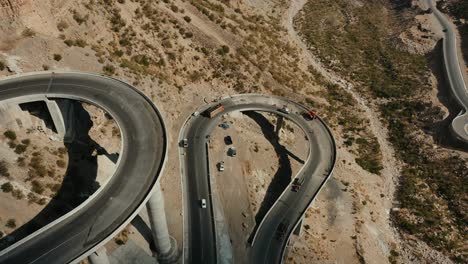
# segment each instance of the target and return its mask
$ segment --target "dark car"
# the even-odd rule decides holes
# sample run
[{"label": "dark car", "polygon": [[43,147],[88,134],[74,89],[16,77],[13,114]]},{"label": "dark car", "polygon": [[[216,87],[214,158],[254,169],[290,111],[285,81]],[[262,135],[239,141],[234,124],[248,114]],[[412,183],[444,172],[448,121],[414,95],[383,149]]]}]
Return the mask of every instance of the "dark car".
[{"label": "dark car", "polygon": [[224,129],[228,129],[230,127],[229,124],[228,124],[224,122],[225,123],[222,123],[218,126]]},{"label": "dark car", "polygon": [[279,240],[281,240],[284,236],[286,233],[287,229],[287,225],[283,224],[285,223],[280,223],[277,229],[276,238]]},{"label": "dark car", "polygon": [[226,136],[225,138],[224,136],[224,141],[226,145],[230,145],[233,144],[232,138],[230,136]]}]

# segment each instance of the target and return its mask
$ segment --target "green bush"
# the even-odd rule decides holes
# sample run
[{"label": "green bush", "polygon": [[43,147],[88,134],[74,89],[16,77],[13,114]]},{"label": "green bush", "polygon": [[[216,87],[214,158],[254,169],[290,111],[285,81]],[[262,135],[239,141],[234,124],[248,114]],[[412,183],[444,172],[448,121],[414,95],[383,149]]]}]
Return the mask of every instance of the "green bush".
[{"label": "green bush", "polygon": [[73,13],[73,19],[80,25],[87,21],[87,20],[89,17],[89,15],[86,15],[84,16],[75,11]]},{"label": "green bush", "polygon": [[83,48],[87,45],[86,41],[85,41],[82,39],[76,39],[75,41],[75,45],[79,47]]},{"label": "green bush", "polygon": [[67,153],[67,149],[64,147],[59,147],[58,150],[59,153],[62,154],[62,155]]},{"label": "green bush", "polygon": [[8,131],[4,132],[4,136],[9,139],[12,140],[16,140],[17,137],[15,132],[10,130],[6,130]]},{"label": "green bush", "polygon": [[57,160],[56,162],[57,166],[61,168],[65,168],[66,166],[66,162],[63,160]]},{"label": "green bush", "polygon": [[62,32],[69,27],[68,23],[64,21],[60,21],[57,25],[57,29]]},{"label": "green bush", "polygon": [[18,164],[18,166],[22,167],[26,166],[25,158],[23,157],[18,157],[18,161],[17,159],[16,164]]},{"label": "green bush", "polygon": [[44,191],[45,190],[43,184],[37,180],[34,180],[31,182],[32,186],[32,191],[38,194],[42,194]]},{"label": "green bush", "polygon": [[18,144],[15,148],[15,151],[14,152],[18,154],[24,153],[26,150],[27,149],[27,145],[22,144]]},{"label": "green bush", "polygon": [[104,66],[103,67],[103,72],[108,75],[111,75],[115,74],[116,68],[113,66],[109,64],[108,64]]},{"label": "green bush", "polygon": [[132,57],[132,60],[137,63],[146,67],[148,67],[150,64],[150,58],[145,55],[136,55]]},{"label": "green bush", "polygon": [[31,29],[29,28],[27,28],[23,30],[22,35],[22,36],[26,37],[30,37],[35,36],[36,33]]},{"label": "green bush", "polygon": [[2,176],[9,177],[10,176],[7,164],[4,160],[0,160],[0,176]]},{"label": "green bush", "polygon": [[16,220],[11,218],[11,219],[8,220],[6,224],[6,227],[13,228],[11,229],[16,228]]},{"label": "green bush", "polygon": [[47,199],[46,198],[42,198],[38,200],[37,203],[37,204],[41,205],[45,205],[47,203]]},{"label": "green bush", "polygon": [[71,39],[68,39],[64,40],[64,43],[69,47],[74,46],[75,45],[75,41]]},{"label": "green bush", "polygon": [[223,56],[229,53],[230,52],[230,48],[228,46],[224,45],[219,49],[218,50],[218,55],[219,53],[222,57]]},{"label": "green bush", "polygon": [[32,169],[33,170],[29,170],[29,176],[32,178],[34,178],[38,176],[40,177],[44,177],[47,173],[47,169],[46,168],[42,163],[43,161],[41,156],[39,155],[34,156],[34,152],[33,155],[33,156],[30,161],[29,165]]},{"label": "green bush", "polygon": [[25,197],[22,191],[18,189],[13,189],[12,192],[12,196],[18,200],[22,200]]},{"label": "green bush", "polygon": [[53,54],[53,59],[56,61],[60,61],[62,58],[63,57],[59,54]]},{"label": "green bush", "polygon": [[7,182],[1,185],[1,187],[2,191],[6,193],[11,192],[13,189],[13,187],[11,183],[9,182]]}]

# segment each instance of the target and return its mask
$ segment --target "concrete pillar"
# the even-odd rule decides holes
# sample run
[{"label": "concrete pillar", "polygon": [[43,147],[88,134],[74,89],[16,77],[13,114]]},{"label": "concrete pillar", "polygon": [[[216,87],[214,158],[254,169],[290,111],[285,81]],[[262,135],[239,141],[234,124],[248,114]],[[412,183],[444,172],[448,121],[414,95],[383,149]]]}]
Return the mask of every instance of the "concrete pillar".
[{"label": "concrete pillar", "polygon": [[164,200],[159,181],[156,184],[156,188],[149,200],[147,204],[147,210],[149,218],[152,231],[153,240],[157,251],[158,259],[160,263],[172,263],[178,260],[178,253],[176,240],[169,235],[165,211]]},{"label": "concrete pillar", "polygon": [[74,100],[66,99],[55,99],[53,100],[45,100],[47,107],[55,127],[58,135],[63,138],[64,142],[69,143],[73,141],[76,136],[76,126],[77,118],[75,114]]},{"label": "concrete pillar", "polygon": [[300,237],[302,234],[303,219],[302,217],[299,223],[293,232],[293,234]]},{"label": "concrete pillar", "polygon": [[45,100],[46,104],[51,117],[58,135],[61,137],[65,136],[66,130],[65,118],[60,109],[59,105],[53,100]]},{"label": "concrete pillar", "polygon": [[91,254],[88,258],[90,263],[93,264],[110,264],[105,247],[101,247],[96,251]]},{"label": "concrete pillar", "polygon": [[275,133],[278,137],[279,135],[279,133],[282,127],[284,121],[284,117],[279,115],[277,121],[277,123],[275,129]]}]

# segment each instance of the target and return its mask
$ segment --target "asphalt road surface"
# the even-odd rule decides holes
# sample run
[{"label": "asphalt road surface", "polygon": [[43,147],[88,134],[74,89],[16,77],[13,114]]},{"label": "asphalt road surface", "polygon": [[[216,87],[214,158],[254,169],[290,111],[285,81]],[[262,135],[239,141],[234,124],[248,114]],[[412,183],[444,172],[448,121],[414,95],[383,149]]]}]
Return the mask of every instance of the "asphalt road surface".
[{"label": "asphalt road surface", "polygon": [[[335,163],[336,155],[335,143],[330,131],[321,119],[307,120],[301,115],[308,109],[282,98],[251,94],[227,98],[219,102],[226,108],[214,118],[209,118],[203,115],[193,116],[188,119],[180,135],[180,140],[187,138],[188,147],[180,151],[182,162],[182,178],[184,186],[184,229],[184,240],[187,244],[184,249],[184,262],[189,263],[217,263],[216,238],[208,168],[207,163],[207,137],[218,123],[221,115],[233,111],[253,111],[270,112],[282,115],[302,128],[307,136],[310,147],[308,158],[303,167],[296,177],[304,178],[304,183],[299,192],[292,192],[289,185],[265,216],[256,232],[252,247],[248,250],[251,263],[282,263],[285,248],[291,234],[308,207],[331,174]],[[279,238],[276,231],[281,222],[286,226],[285,234]],[[292,113],[286,114],[278,110],[286,104]],[[208,205],[206,209],[201,208],[200,199],[207,199]]]},{"label": "asphalt road surface", "polygon": [[458,138],[468,144],[468,91],[463,76],[459,58],[458,57],[456,39],[456,30],[454,25],[448,20],[446,16],[439,11],[434,5],[433,0],[427,0],[427,3],[444,29],[443,49],[444,61],[446,72],[453,94],[460,105],[463,109],[459,115],[452,121],[452,129]]},{"label": "asphalt road surface", "polygon": [[109,240],[129,223],[147,201],[164,166],[167,147],[166,131],[161,115],[151,101],[130,85],[112,78],[99,75],[75,72],[61,73],[45,72],[0,80],[0,101],[22,103],[40,100],[45,97],[75,99],[93,104],[106,110],[116,121],[121,129],[122,147],[116,171],[108,183],[82,204],[67,214],[0,252],[0,263],[75,263],[90,254],[97,248]]}]

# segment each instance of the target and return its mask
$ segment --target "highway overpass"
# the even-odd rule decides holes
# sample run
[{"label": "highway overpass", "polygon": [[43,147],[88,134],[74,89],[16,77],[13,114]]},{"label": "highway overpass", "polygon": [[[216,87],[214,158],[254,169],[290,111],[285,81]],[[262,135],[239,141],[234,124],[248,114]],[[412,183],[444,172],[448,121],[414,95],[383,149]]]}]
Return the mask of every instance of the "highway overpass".
[{"label": "highway overpass", "polygon": [[[219,116],[234,111],[255,111],[275,113],[293,122],[303,130],[307,138],[309,145],[308,157],[303,167],[295,177],[304,179],[303,186],[299,192],[291,192],[291,185],[287,187],[262,220],[257,229],[251,246],[248,250],[250,263],[282,263],[286,246],[292,233],[302,218],[306,210],[332,173],[336,158],[336,147],[332,134],[326,125],[320,118],[313,120],[306,120],[302,114],[309,110],[298,104],[281,97],[252,94],[247,94],[224,98],[214,103],[224,105],[224,110],[212,118],[202,115],[193,115],[187,119],[179,136],[179,142],[186,138],[188,142],[187,148],[180,148],[181,170],[183,186],[184,204],[184,263],[219,263],[219,251],[216,247],[216,235],[214,223],[213,204],[211,197],[210,174],[207,161],[208,153],[207,143],[208,137],[213,129],[219,122]],[[285,236],[277,239],[277,231],[281,223],[285,226]],[[208,205],[206,209],[202,209],[199,202],[203,197],[207,200]],[[279,110],[286,105],[290,110],[289,115]],[[197,112],[202,112],[215,104],[211,104],[200,108]]]},{"label": "highway overpass", "polygon": [[[76,263],[93,252],[124,228],[146,203],[157,185],[157,180],[164,166],[167,149],[167,135],[161,115],[151,101],[130,85],[107,76],[75,72],[44,72],[9,78],[0,81],[0,101],[8,103],[22,103],[63,99],[79,100],[101,107],[113,117],[121,130],[122,146],[115,173],[107,183],[84,202],[70,212],[0,252],[0,263]],[[291,192],[291,185],[286,188],[259,224],[248,252],[251,263],[281,263],[291,234],[302,218],[308,207],[332,173],[336,158],[336,146],[331,132],[321,119],[307,120],[303,115],[308,109],[284,98],[252,94],[227,97],[219,101],[226,109],[213,118],[208,118],[202,115],[194,115],[188,118],[180,132],[179,139],[188,138],[188,148],[180,148],[181,165],[184,199],[184,261],[190,263],[217,263],[218,257],[209,176],[209,169],[207,165],[207,137],[216,124],[220,115],[233,111],[257,111],[274,113],[293,122],[303,130],[309,143],[309,153],[304,165],[295,178],[305,179],[300,192]],[[208,210],[201,210],[199,203],[200,198],[208,199]],[[285,235],[278,238],[277,234],[280,224],[285,226]],[[280,111],[285,105],[290,109],[290,114]],[[64,123],[63,130],[70,125],[63,114]],[[205,105],[198,111],[203,111],[212,105]]]},{"label": "highway overpass", "polygon": [[164,167],[167,149],[167,134],[161,114],[151,101],[140,92],[128,84],[107,76],[77,72],[44,72],[10,77],[0,81],[0,102],[12,104],[51,100],[60,98],[83,101],[97,106],[103,109],[113,117],[121,130],[122,143],[116,171],[109,181],[83,203],[66,214],[0,252],[0,263],[77,263],[108,241],[127,225],[146,203],[155,188],[158,178]]}]

